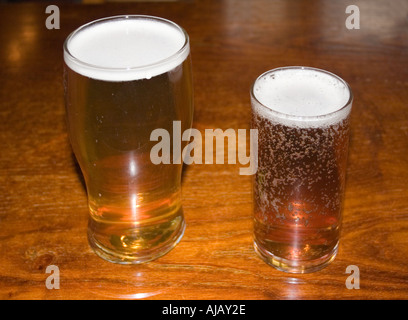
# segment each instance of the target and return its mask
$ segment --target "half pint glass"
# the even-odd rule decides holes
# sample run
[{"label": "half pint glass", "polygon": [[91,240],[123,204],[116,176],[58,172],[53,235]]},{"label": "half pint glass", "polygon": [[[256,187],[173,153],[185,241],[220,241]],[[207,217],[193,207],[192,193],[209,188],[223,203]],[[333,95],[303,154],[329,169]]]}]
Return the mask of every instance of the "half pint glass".
[{"label": "half pint glass", "polygon": [[344,192],[349,133],[349,116],[352,104],[352,93],[347,83],[334,74],[318,69],[303,67],[287,67],[271,70],[261,75],[255,82],[251,91],[252,115],[252,127],[258,130],[258,170],[254,177],[253,186],[254,208],[254,244],[256,252],[264,261],[280,270],[295,273],[303,273],[317,271],[332,261],[337,253],[342,216],[342,200]]},{"label": "half pint glass", "polygon": [[[173,138],[173,121],[177,121],[183,132],[191,127],[193,111],[190,51],[188,36],[185,31],[173,22],[161,18],[146,16],[118,16],[101,19],[87,24],[70,34],[64,45],[64,82],[69,134],[72,147],[84,177],[87,191],[90,216],[88,230],[89,244],[99,256],[109,261],[119,263],[142,263],[159,257],[171,250],[181,240],[185,227],[181,203],[181,154],[161,154],[174,160],[170,164],[164,163],[154,164],[151,159],[151,149],[158,142],[151,138],[151,133],[158,128],[166,130]],[[173,149],[171,144],[168,148],[163,148],[163,153]]]}]

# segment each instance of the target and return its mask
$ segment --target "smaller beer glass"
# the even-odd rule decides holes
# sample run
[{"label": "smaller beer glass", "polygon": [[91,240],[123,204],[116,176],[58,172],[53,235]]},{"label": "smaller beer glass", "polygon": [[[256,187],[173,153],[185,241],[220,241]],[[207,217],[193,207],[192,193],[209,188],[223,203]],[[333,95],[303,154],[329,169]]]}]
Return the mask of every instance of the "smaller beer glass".
[{"label": "smaller beer glass", "polygon": [[307,273],[319,270],[327,265],[335,258],[338,248],[342,217],[342,202],[344,194],[349,135],[349,117],[352,105],[352,93],[348,84],[336,75],[323,70],[306,67],[286,67],[268,71],[257,78],[251,90],[252,118],[252,128],[258,129],[258,169],[253,182],[254,214],[254,246],[257,253],[265,262],[280,270],[293,273]]}]

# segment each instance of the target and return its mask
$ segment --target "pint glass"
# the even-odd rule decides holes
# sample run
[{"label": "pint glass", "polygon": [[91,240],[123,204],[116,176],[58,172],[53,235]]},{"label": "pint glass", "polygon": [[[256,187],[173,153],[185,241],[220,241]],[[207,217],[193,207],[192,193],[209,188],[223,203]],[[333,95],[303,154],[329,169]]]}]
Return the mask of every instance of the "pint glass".
[{"label": "pint glass", "polygon": [[[84,25],[69,35],[64,45],[64,85],[69,134],[71,145],[84,177],[88,196],[89,212],[88,238],[90,245],[99,256],[111,262],[127,264],[145,262],[162,256],[174,247],[182,237],[185,225],[181,203],[181,183],[182,161],[154,164],[150,157],[152,147],[159,142],[150,139],[152,131],[159,128],[167,131],[173,138],[173,121],[177,121],[183,131],[190,128],[192,123],[193,107],[190,50],[188,36],[184,30],[173,22],[161,18],[146,16],[116,16],[98,20]],[[181,155],[171,152],[163,157],[179,160]],[[169,148],[163,148],[163,153],[173,149],[173,139]]]},{"label": "pint glass", "polygon": [[349,119],[352,103],[352,93],[347,83],[336,75],[322,70],[304,67],[286,67],[269,71],[258,77],[251,90],[252,118],[252,127],[258,130],[258,169],[253,182],[254,214],[254,246],[257,253],[264,261],[280,270],[293,273],[304,273],[316,271],[324,267],[334,259],[337,252],[342,218],[342,201],[344,193],[349,134]]}]

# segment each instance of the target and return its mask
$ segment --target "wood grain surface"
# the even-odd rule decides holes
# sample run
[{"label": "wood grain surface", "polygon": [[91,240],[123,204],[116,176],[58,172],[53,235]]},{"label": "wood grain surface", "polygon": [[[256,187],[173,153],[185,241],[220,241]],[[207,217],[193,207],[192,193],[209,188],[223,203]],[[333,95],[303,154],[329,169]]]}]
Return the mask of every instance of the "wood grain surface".
[{"label": "wood grain surface", "polygon": [[[214,1],[193,1],[154,3],[116,3],[92,5],[68,4],[56,1],[61,13],[60,30],[48,30],[45,25],[45,3],[0,4],[0,299],[355,299],[408,299],[408,2],[404,0],[375,0],[353,1],[360,8],[360,29],[348,30],[345,25],[347,1],[288,0]],[[351,119],[351,138],[342,235],[339,252],[334,262],[320,272],[302,275],[287,274],[269,267],[255,255],[252,243],[252,214],[251,177],[239,175],[239,165],[186,165],[183,181],[183,203],[187,226],[183,240],[170,253],[155,261],[141,265],[118,265],[106,262],[95,255],[87,243],[87,200],[79,169],[72,154],[66,131],[62,78],[62,44],[68,34],[81,25],[94,19],[118,14],[146,14],[164,17],[174,21],[186,29],[191,38],[195,99],[194,127],[200,130],[220,128],[248,129],[250,118],[249,89],[256,77],[265,71],[279,66],[300,65],[322,68],[338,74],[350,84],[355,96]],[[47,289],[45,283],[49,264],[60,268],[60,289]],[[360,289],[346,289],[348,265],[357,265],[360,271]]]}]

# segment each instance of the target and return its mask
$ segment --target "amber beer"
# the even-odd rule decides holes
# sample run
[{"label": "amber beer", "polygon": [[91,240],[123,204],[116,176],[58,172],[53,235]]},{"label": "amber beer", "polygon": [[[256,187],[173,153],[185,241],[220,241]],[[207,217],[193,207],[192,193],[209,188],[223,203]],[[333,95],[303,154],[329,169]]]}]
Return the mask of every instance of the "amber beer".
[{"label": "amber beer", "polygon": [[181,161],[176,161],[172,164],[153,164],[150,158],[150,151],[157,141],[150,141],[151,131],[161,127],[172,134],[173,121],[181,121],[182,131],[191,127],[193,113],[191,67],[188,36],[183,29],[168,20],[146,16],[118,16],[95,21],[81,27],[68,37],[64,46],[65,73],[64,78],[69,134],[73,149],[83,174],[87,190],[90,216],[88,230],[89,243],[97,254],[108,261],[119,263],[140,263],[154,259],[166,253],[178,243],[183,234],[185,225],[181,203]]},{"label": "amber beer", "polygon": [[349,118],[352,102],[352,94],[348,84],[335,75],[319,69],[300,67],[288,67],[269,71],[260,76],[255,82],[251,92],[252,108],[252,127],[258,129],[258,170],[254,177],[253,189],[254,203],[254,245],[256,251],[264,261],[280,270],[296,273],[303,273],[316,271],[324,267],[334,259],[338,248],[342,216],[342,203],[344,192],[349,133]]}]

